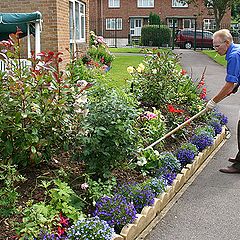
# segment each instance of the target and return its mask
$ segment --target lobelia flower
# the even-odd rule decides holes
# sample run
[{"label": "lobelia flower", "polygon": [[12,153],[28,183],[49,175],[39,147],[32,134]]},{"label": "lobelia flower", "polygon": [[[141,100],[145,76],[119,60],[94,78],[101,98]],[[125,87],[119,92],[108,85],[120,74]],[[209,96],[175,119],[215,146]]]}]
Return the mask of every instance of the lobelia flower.
[{"label": "lobelia flower", "polygon": [[184,166],[189,163],[193,163],[191,162],[193,161],[195,157],[195,154],[192,150],[188,149],[181,149],[179,150],[178,150],[177,154],[177,158],[180,162],[182,166]]},{"label": "lobelia flower", "polygon": [[212,145],[213,143],[213,137],[209,136],[211,135],[207,135],[203,133],[202,134],[196,135],[194,135],[190,141],[193,144],[197,146],[195,147],[197,147],[199,151],[201,151],[207,147]]}]

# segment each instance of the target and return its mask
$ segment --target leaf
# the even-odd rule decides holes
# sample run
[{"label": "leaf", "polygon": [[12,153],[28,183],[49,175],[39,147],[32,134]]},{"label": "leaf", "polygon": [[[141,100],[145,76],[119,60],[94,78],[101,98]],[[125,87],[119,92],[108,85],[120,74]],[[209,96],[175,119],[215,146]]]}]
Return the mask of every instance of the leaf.
[{"label": "leaf", "polygon": [[36,148],[33,146],[31,146],[31,151],[34,155],[36,152]]}]

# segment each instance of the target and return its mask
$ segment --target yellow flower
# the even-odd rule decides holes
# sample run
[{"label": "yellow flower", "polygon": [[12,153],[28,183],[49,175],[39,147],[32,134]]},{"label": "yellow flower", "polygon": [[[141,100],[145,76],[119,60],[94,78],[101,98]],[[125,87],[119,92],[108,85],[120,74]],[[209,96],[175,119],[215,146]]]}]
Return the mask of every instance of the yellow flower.
[{"label": "yellow flower", "polygon": [[141,63],[137,66],[142,69],[142,72],[145,68],[144,64]]},{"label": "yellow flower", "polygon": [[134,68],[131,66],[130,65],[127,69],[127,72],[130,74],[134,72]]}]

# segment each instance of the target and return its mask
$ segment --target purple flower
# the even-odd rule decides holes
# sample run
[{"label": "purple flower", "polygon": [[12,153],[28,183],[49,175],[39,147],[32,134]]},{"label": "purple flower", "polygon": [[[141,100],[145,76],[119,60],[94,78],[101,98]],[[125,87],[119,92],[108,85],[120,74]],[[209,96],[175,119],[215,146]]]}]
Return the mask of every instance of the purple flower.
[{"label": "purple flower", "polygon": [[219,120],[214,120],[216,121],[213,121],[209,124],[214,128],[215,132],[215,135],[220,134],[222,131],[222,126]]},{"label": "purple flower", "polygon": [[154,202],[155,194],[151,187],[147,185],[138,183],[133,183],[129,184],[125,184],[118,188],[122,190],[118,191],[118,194],[122,195],[129,201],[133,203],[135,208],[138,213],[140,213],[143,207],[152,205]]},{"label": "purple flower", "polygon": [[96,208],[93,214],[94,216],[98,216],[101,219],[106,221],[109,225],[110,226],[115,228],[116,232],[120,232],[123,226],[127,224],[128,223],[132,223],[136,218],[136,211],[133,204],[129,201],[123,196],[117,194],[112,198],[105,196],[98,200],[96,204]]},{"label": "purple flower", "polygon": [[182,166],[184,166],[189,163],[193,163],[192,162],[195,157],[195,153],[191,150],[187,149],[182,149],[178,150],[177,154],[177,158],[180,162]]},{"label": "purple flower", "polygon": [[207,147],[212,145],[213,143],[213,137],[211,137],[211,136],[207,134],[202,133],[198,135],[194,135],[190,141],[193,144],[197,146],[195,147],[197,147],[199,151],[201,151]]}]

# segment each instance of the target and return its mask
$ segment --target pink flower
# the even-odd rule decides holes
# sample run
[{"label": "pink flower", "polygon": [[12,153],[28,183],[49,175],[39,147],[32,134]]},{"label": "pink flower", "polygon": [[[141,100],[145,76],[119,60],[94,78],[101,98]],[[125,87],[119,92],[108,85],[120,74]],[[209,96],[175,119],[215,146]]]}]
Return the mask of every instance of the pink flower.
[{"label": "pink flower", "polygon": [[149,120],[156,118],[157,118],[157,114],[155,114],[151,112],[147,112],[146,118]]},{"label": "pink flower", "polygon": [[85,190],[90,186],[86,183],[82,183],[84,184],[81,184],[81,189]]}]

